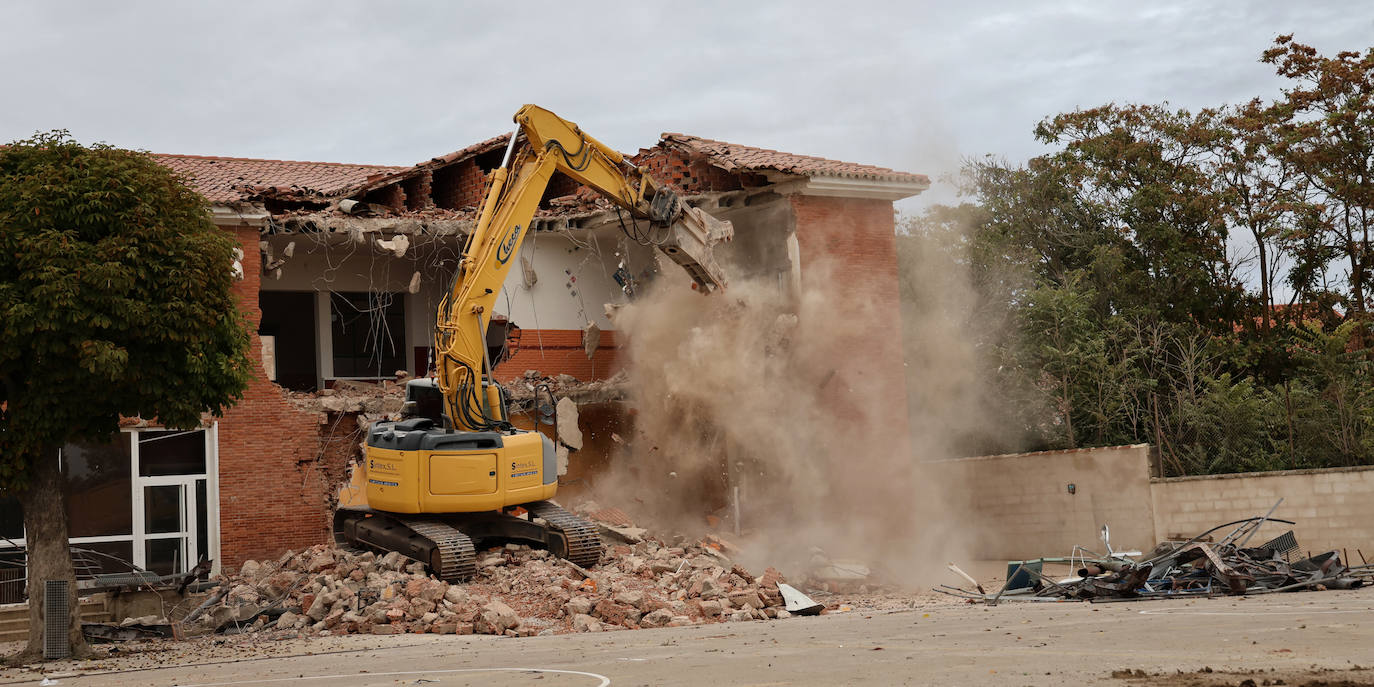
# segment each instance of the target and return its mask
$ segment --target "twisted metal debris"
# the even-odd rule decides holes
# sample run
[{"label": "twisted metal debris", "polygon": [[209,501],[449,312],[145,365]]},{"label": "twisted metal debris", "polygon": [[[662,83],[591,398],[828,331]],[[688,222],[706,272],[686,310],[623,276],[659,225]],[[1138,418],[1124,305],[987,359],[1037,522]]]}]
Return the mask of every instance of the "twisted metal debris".
[{"label": "twisted metal debris", "polygon": [[[1165,541],[1146,554],[1113,552],[1108,542],[1106,556],[1077,546],[1069,557],[1037,559],[1010,563],[1007,583],[995,595],[942,585],[934,591],[995,605],[1000,600],[1041,601],[1083,600],[1101,602],[1230,595],[1252,595],[1305,590],[1354,589],[1374,582],[1374,567],[1360,554],[1361,564],[1352,567],[1339,550],[1303,556],[1292,530],[1260,545],[1245,546],[1264,523],[1295,523],[1264,515],[1218,525],[1184,542]],[[1044,564],[1067,564],[1077,574],[1056,580],[1044,574]],[[1212,534],[1231,528],[1219,541],[1211,542]]]}]

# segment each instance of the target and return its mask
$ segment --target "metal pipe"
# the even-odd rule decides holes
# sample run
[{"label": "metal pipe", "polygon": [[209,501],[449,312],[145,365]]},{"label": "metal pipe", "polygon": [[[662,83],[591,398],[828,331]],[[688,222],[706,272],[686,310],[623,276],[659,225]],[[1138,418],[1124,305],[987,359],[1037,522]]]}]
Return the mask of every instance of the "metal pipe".
[{"label": "metal pipe", "polygon": [[506,168],[508,165],[512,156],[516,141],[520,128],[518,127],[512,131],[500,168]]},{"label": "metal pipe", "polygon": [[1235,545],[1238,549],[1243,547],[1263,525],[1275,511],[1283,501],[1284,499],[1281,497],[1242,540]]}]

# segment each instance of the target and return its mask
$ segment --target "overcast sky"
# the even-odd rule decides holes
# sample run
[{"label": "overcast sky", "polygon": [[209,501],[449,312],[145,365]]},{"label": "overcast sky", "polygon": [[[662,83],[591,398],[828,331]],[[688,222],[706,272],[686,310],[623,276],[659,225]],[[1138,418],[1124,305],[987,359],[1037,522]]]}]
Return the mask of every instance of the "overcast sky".
[{"label": "overcast sky", "polygon": [[[511,114],[527,101],[548,107],[620,150],[635,151],[671,131],[939,176],[957,169],[961,157],[994,154],[1017,162],[1040,152],[1030,130],[1045,115],[1110,102],[1167,102],[1191,108],[1277,95],[1281,80],[1256,59],[1278,34],[1290,33],[1327,54],[1374,45],[1374,2],[967,2],[541,2],[108,2],[0,1],[0,140],[9,141],[52,128],[67,128],[82,142],[98,141],[157,152],[409,165],[509,130]],[[928,199],[950,200],[938,182]]]}]

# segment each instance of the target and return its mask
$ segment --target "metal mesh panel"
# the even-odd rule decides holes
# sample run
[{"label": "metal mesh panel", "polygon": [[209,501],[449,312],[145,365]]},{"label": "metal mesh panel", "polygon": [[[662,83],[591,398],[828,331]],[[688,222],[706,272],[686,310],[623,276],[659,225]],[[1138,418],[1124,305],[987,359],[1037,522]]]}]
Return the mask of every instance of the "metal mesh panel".
[{"label": "metal mesh panel", "polygon": [[68,595],[68,582],[64,580],[46,580],[44,584],[44,658],[49,659],[58,659],[70,656],[70,645],[68,639],[68,628],[70,611]]},{"label": "metal mesh panel", "polygon": [[1300,556],[1299,547],[1295,537],[1294,532],[1290,530],[1261,545],[1260,548],[1268,549],[1276,552],[1286,561],[1291,563]]}]

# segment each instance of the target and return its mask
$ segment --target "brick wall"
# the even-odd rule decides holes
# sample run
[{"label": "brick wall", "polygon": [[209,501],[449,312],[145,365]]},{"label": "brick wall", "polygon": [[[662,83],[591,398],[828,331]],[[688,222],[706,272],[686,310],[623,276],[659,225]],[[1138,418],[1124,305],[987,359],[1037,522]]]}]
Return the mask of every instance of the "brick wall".
[{"label": "brick wall", "polygon": [[[1068,555],[1075,544],[1101,552],[1099,529],[1104,523],[1110,526],[1112,546],[1118,550],[1132,549],[1149,550],[1155,544],[1154,521],[1151,510],[1148,445],[1137,445],[957,459],[923,464],[929,476],[949,498],[950,517],[968,525],[961,530],[972,556],[985,559],[1012,559]],[[1069,493],[1068,484],[1074,484],[1074,493]]]},{"label": "brick wall", "polygon": [[503,382],[522,377],[527,370],[538,370],[542,375],[549,376],[568,374],[582,381],[590,381],[608,378],[620,370],[623,366],[614,331],[603,331],[596,351],[591,359],[587,358],[583,347],[581,330],[522,329],[517,351],[509,359],[495,366],[496,379]]},{"label": "brick wall", "polygon": [[[802,288],[825,296],[826,302],[817,306],[812,316],[831,318],[841,331],[837,337],[834,357],[840,378],[862,382],[864,403],[877,398],[888,411],[884,417],[875,419],[905,437],[907,422],[907,404],[903,368],[902,332],[893,210],[891,201],[794,195],[791,200],[800,252]],[[807,315],[807,303],[803,302],[803,316]]]},{"label": "brick wall", "polygon": [[480,207],[484,194],[486,177],[475,160],[469,159],[435,170],[431,180],[431,191],[433,204],[439,208],[452,209],[460,209],[464,207]]},{"label": "brick wall", "polygon": [[258,230],[246,226],[233,230],[244,251],[245,278],[236,284],[234,290],[253,331],[250,353],[255,373],[242,399],[219,420],[219,452],[221,564],[226,569],[237,566],[245,559],[275,557],[287,549],[297,549],[327,541],[329,524],[325,481],[317,459],[319,451],[319,416],[297,410],[287,403],[280,388],[267,379],[261,367],[261,345],[255,331],[261,314],[258,304],[260,274]]},{"label": "brick wall", "polygon": [[656,180],[680,192],[697,193],[738,190],[746,186],[758,186],[763,184],[763,178],[757,174],[732,172],[715,167],[702,158],[690,159],[678,151],[656,147],[642,150],[632,160],[647,171]]},{"label": "brick wall", "polygon": [[1263,515],[1282,497],[1283,502],[1275,512],[1274,517],[1295,521],[1297,525],[1267,524],[1251,539],[1251,544],[1261,543],[1290,529],[1294,531],[1301,549],[1315,553],[1345,547],[1358,565],[1357,549],[1374,561],[1374,467],[1347,468],[1173,478],[1155,480],[1151,488],[1156,532],[1160,538],[1178,534],[1192,536],[1220,524],[1244,518]]}]

